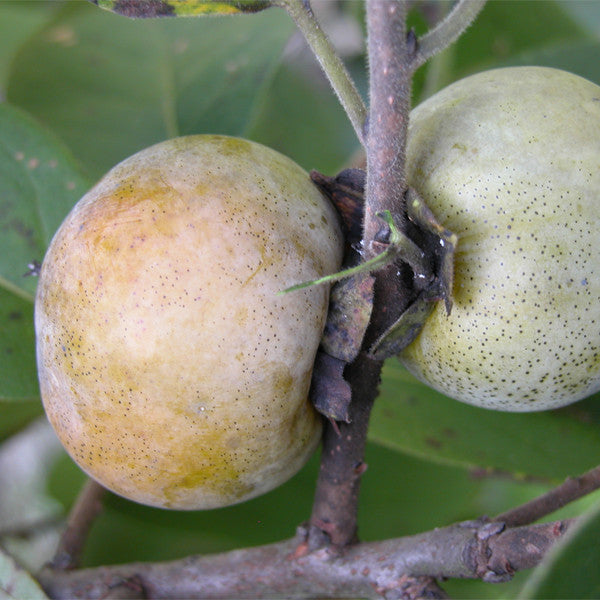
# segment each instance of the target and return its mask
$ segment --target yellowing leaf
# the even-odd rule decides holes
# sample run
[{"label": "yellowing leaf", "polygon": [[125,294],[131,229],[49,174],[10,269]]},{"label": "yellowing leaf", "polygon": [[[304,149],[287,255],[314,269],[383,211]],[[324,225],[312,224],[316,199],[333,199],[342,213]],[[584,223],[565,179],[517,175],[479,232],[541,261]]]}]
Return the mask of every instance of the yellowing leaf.
[{"label": "yellowing leaf", "polygon": [[138,18],[173,16],[196,16],[212,14],[223,14],[252,13],[271,7],[271,0],[89,0],[101,8],[129,17]]}]

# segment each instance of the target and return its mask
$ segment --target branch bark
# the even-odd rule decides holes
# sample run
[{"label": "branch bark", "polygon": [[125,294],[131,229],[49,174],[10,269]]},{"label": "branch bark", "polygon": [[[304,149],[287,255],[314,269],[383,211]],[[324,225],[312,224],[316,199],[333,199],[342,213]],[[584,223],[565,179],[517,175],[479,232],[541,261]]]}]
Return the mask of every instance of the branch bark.
[{"label": "branch bark", "polygon": [[[367,172],[363,237],[364,258],[368,260],[381,252],[381,241],[386,242],[389,228],[378,215],[385,211],[389,211],[398,230],[404,235],[406,227],[406,192],[408,187],[405,174],[405,162],[413,71],[411,65],[416,48],[414,38],[406,32],[406,2],[391,2],[387,0],[368,0],[367,5],[367,27],[370,76],[370,108],[367,139]],[[373,313],[363,346],[368,349],[399,317],[405,310],[413,297],[412,272],[407,265],[395,263],[375,273]]]},{"label": "branch bark", "polygon": [[92,599],[112,597],[149,598],[214,598],[295,598],[322,597],[411,598],[407,584],[414,584],[417,578],[431,574],[441,577],[482,578],[487,581],[505,581],[516,571],[536,566],[555,541],[562,537],[572,522],[559,521],[533,526],[504,530],[502,525],[497,523],[466,522],[408,537],[354,545],[348,548],[341,554],[325,548],[310,552],[302,552],[307,533],[302,527],[295,538],[270,545],[207,556],[199,556],[163,563],[139,563],[74,571],[44,571],[39,579],[49,597],[57,599],[77,598]]}]

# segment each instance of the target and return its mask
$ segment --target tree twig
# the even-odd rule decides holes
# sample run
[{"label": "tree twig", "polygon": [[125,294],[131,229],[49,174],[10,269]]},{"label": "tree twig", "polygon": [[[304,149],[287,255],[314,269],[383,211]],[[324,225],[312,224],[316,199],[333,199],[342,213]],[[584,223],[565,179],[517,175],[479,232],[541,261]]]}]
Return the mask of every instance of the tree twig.
[{"label": "tree twig", "polygon": [[199,556],[163,563],[138,563],[73,571],[44,571],[39,579],[51,598],[103,598],[110,593],[139,598],[262,598],[353,597],[376,598],[409,598],[401,593],[404,585],[415,583],[414,579],[434,573],[442,577],[481,578],[487,581],[502,581],[510,578],[515,571],[535,566],[557,539],[561,538],[570,525],[570,521],[558,522],[506,530],[498,523],[471,522],[458,524],[409,537],[359,544],[349,547],[341,555],[326,548],[307,553],[297,552],[306,536],[306,531],[301,529],[296,538],[270,545],[207,556]]},{"label": "tree twig", "polygon": [[[404,175],[404,160],[408,117],[410,106],[411,73],[409,67],[412,54],[405,33],[406,3],[381,0],[370,0],[367,4],[368,49],[370,60],[370,115],[366,139],[367,161],[367,186],[362,240],[363,260],[368,260],[378,255],[381,250],[375,246],[383,223],[376,214],[388,211],[401,229],[404,212],[404,194],[406,187]],[[376,396],[382,364],[361,353],[346,369],[344,375],[352,389],[352,395],[350,423],[330,424],[325,428],[321,468],[311,518],[311,549],[326,541],[318,533],[323,531],[334,545],[342,546],[356,541],[356,520],[360,476],[364,470],[363,455],[371,407]],[[389,317],[404,309],[402,298],[403,292],[397,277],[398,267],[394,265],[392,269],[386,268],[375,272],[375,295],[371,322],[363,344],[363,350],[387,328]]]},{"label": "tree twig", "polygon": [[275,0],[274,4],[285,9],[298,27],[320,64],[332,87],[350,120],[359,140],[363,144],[363,130],[367,113],[365,105],[353,81],[339,56],[332,47],[329,40],[317,21],[311,9],[308,1],[298,0]]},{"label": "tree twig", "polygon": [[[406,147],[411,96],[412,77],[411,62],[415,52],[414,40],[406,32],[406,2],[391,2],[384,0],[368,0],[367,5],[367,28],[370,71],[370,108],[367,141],[367,175],[362,247],[365,261],[381,252],[381,241],[388,241],[389,227],[377,216],[389,210],[398,231],[402,234],[406,233],[405,200],[407,185],[405,174]],[[371,321],[365,337],[364,347],[368,348],[399,318],[413,298],[412,273],[407,264],[395,263],[375,273],[374,302]]]},{"label": "tree twig", "polygon": [[86,540],[90,529],[96,517],[102,509],[102,497],[106,491],[99,484],[92,479],[88,479],[84,485],[69,516],[65,530],[62,535],[54,557],[51,563],[51,568],[58,570],[68,570],[78,567]]},{"label": "tree twig", "polygon": [[579,476],[566,479],[564,483],[556,487],[544,494],[524,504],[509,510],[495,517],[493,521],[500,521],[511,527],[526,525],[532,523],[574,501],[600,488],[600,465]]},{"label": "tree twig", "polygon": [[412,68],[415,70],[433,56],[443,50],[451,44],[465,31],[482,9],[485,4],[486,0],[459,0],[455,6],[439,24],[418,39],[417,44],[417,49],[412,62]]}]

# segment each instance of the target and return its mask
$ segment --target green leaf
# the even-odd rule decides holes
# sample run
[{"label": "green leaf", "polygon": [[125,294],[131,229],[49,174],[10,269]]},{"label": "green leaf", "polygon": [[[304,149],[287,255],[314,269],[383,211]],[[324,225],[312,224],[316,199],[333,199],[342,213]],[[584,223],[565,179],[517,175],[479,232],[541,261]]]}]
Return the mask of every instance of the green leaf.
[{"label": "green leaf", "polygon": [[156,142],[179,135],[210,132],[243,136],[263,100],[262,90],[269,84],[285,43],[294,27],[284,11],[266,11],[256,15],[209,19],[128,19],[97,9],[88,2],[69,2],[53,22],[21,49],[14,62],[8,85],[8,100],[25,108],[60,135],[95,176],[99,176],[125,157]]},{"label": "green leaf", "polygon": [[542,562],[535,569],[519,595],[520,599],[534,600],[536,599],[545,600],[571,598],[584,599],[596,599],[600,597],[600,502],[597,502],[590,510],[582,515],[579,520],[551,550]]},{"label": "green leaf", "polygon": [[16,563],[12,557],[0,549],[0,598],[3,600],[21,600],[26,597],[29,600],[47,600],[48,598],[44,593],[37,582],[23,569]]},{"label": "green leaf", "polygon": [[[20,397],[18,402],[3,402],[0,407],[2,414],[0,421],[0,441],[3,441],[14,434],[20,431],[29,423],[37,417],[43,414],[43,407],[38,396],[30,401],[24,401]],[[37,387],[37,382],[33,382]]]},{"label": "green leaf", "polygon": [[[584,32],[580,26],[572,20],[558,3],[546,0],[531,2],[488,2],[474,23],[460,40],[457,46],[456,63],[465,69],[477,62],[481,63],[483,56],[488,63],[491,58],[501,62],[535,48],[548,47],[570,40],[580,39]],[[472,53],[476,47],[478,52]]]},{"label": "green leaf", "polygon": [[31,301],[36,279],[23,277],[31,261],[42,259],[50,239],[69,210],[89,186],[89,181],[82,176],[75,162],[64,146],[24,112],[6,104],[0,105],[0,287]]},{"label": "green leaf", "polygon": [[[481,468],[510,473],[519,478],[532,477],[555,481],[584,472],[600,463],[600,437],[594,412],[586,412],[583,402],[561,410],[532,413],[508,413],[482,409],[452,400],[418,382],[402,368],[396,359],[386,362],[381,388],[381,393],[376,402],[370,429],[370,439],[392,448],[433,461],[470,468]],[[590,406],[599,403],[597,399],[589,401]]]},{"label": "green leaf", "polygon": [[600,35],[600,3],[596,2],[590,2],[586,0],[572,1],[574,0],[560,0],[560,6],[579,26],[593,34],[597,37]]},{"label": "green leaf", "polygon": [[310,68],[299,68],[296,64],[282,63],[264,96],[264,102],[259,106],[248,133],[251,138],[273,148],[292,158],[307,169],[317,169],[324,173],[334,174],[346,166],[354,153],[358,151],[359,146],[354,130],[327,82],[323,77],[317,64],[314,60]]},{"label": "green leaf", "polygon": [[3,0],[0,4],[0,96],[3,97],[10,64],[19,47],[39,28],[50,19],[57,3],[37,2],[24,2],[20,0]]},{"label": "green leaf", "polygon": [[34,351],[33,300],[36,284],[35,277],[24,277],[30,262],[42,260],[49,241],[68,211],[89,186],[88,182],[80,173],[73,159],[62,145],[25,113],[7,104],[0,104],[0,383],[0,400],[19,400],[36,398],[38,393]]},{"label": "green leaf", "polygon": [[549,0],[514,2],[488,2],[473,24],[457,42],[438,55],[417,73],[415,84],[415,96],[418,102],[454,81],[474,72],[518,63],[519,57],[543,48],[547,50],[572,42],[578,42],[589,36],[588,30],[570,14],[565,5],[576,5],[581,3],[570,0],[560,3]]},{"label": "green leaf", "polygon": [[584,41],[572,42],[546,48],[534,50],[523,54],[506,63],[507,66],[536,64],[542,66],[549,66],[566,70],[600,84],[600,62],[598,58],[600,51],[600,40],[585,40]]},{"label": "green leaf", "polygon": [[253,13],[270,7],[272,3],[266,0],[143,0],[89,0],[93,3],[104,9],[126,16],[140,18],[174,16],[183,17],[220,14],[221,15],[243,13]]},{"label": "green leaf", "polygon": [[[39,398],[35,353],[35,339],[33,321],[33,306],[31,302],[0,288],[0,401],[18,401],[33,400]],[[2,414],[2,423],[4,424],[6,415]]]}]

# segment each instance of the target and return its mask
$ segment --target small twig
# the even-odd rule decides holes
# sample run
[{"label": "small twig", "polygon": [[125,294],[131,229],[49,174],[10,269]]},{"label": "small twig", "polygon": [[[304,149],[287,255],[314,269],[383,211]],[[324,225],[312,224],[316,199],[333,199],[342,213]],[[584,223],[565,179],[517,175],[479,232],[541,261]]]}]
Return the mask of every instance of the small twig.
[{"label": "small twig", "polygon": [[[205,598],[357,598],[411,598],[402,594],[403,587],[433,572],[442,577],[481,578],[487,581],[505,581],[516,571],[537,565],[556,540],[563,536],[572,521],[561,521],[506,530],[498,523],[461,523],[409,537],[358,544],[349,547],[341,554],[326,548],[311,552],[305,547],[306,531],[301,529],[296,538],[270,545],[205,556],[195,556],[163,563],[138,563],[73,571],[43,571],[39,580],[49,596],[55,599],[78,598],[99,598],[125,590],[130,598]],[[431,581],[421,579],[420,585],[431,585]]]},{"label": "small twig", "polygon": [[534,522],[550,514],[568,504],[600,488],[600,465],[579,476],[566,479],[564,483],[542,495],[524,504],[509,510],[495,517],[494,521],[502,522],[511,527],[526,525]]},{"label": "small twig", "polygon": [[359,140],[363,144],[363,132],[367,111],[364,103],[353,81],[339,56],[333,48],[329,40],[317,21],[307,0],[275,0],[273,4],[284,8],[292,18],[316,57],[351,122]]},{"label": "small twig", "polygon": [[[410,52],[405,35],[406,3],[372,0],[367,5],[367,21],[369,36],[370,78],[370,121],[366,138],[368,171],[362,246],[365,251],[363,258],[366,262],[378,255],[382,249],[376,244],[380,230],[389,228],[378,215],[388,213],[400,230],[404,224],[404,151],[410,102],[411,74],[408,69]],[[382,360],[373,360],[362,352],[355,361],[347,366],[344,375],[352,390],[349,423],[329,424],[325,428],[321,464],[311,519],[311,548],[330,542],[337,546],[343,546],[356,541],[356,528],[360,477],[364,469],[363,456],[370,412],[377,391],[382,364]],[[390,280],[387,276],[388,268],[377,272],[375,278],[375,300],[371,325],[372,337],[383,332],[388,324],[386,319],[395,313],[390,308],[402,310],[401,291],[397,278]],[[363,341],[363,349],[370,347],[369,336]],[[393,264],[394,277],[399,269]]]},{"label": "small twig", "polygon": [[62,535],[54,557],[51,563],[51,568],[57,570],[70,570],[78,567],[88,534],[96,517],[102,509],[102,497],[105,491],[99,484],[92,479],[88,479],[84,485],[69,516],[65,530]]},{"label": "small twig", "polygon": [[412,62],[412,67],[414,71],[433,56],[446,48],[451,44],[465,31],[482,9],[485,4],[486,0],[460,0],[441,22],[431,30],[418,39],[417,44],[417,49]]}]

